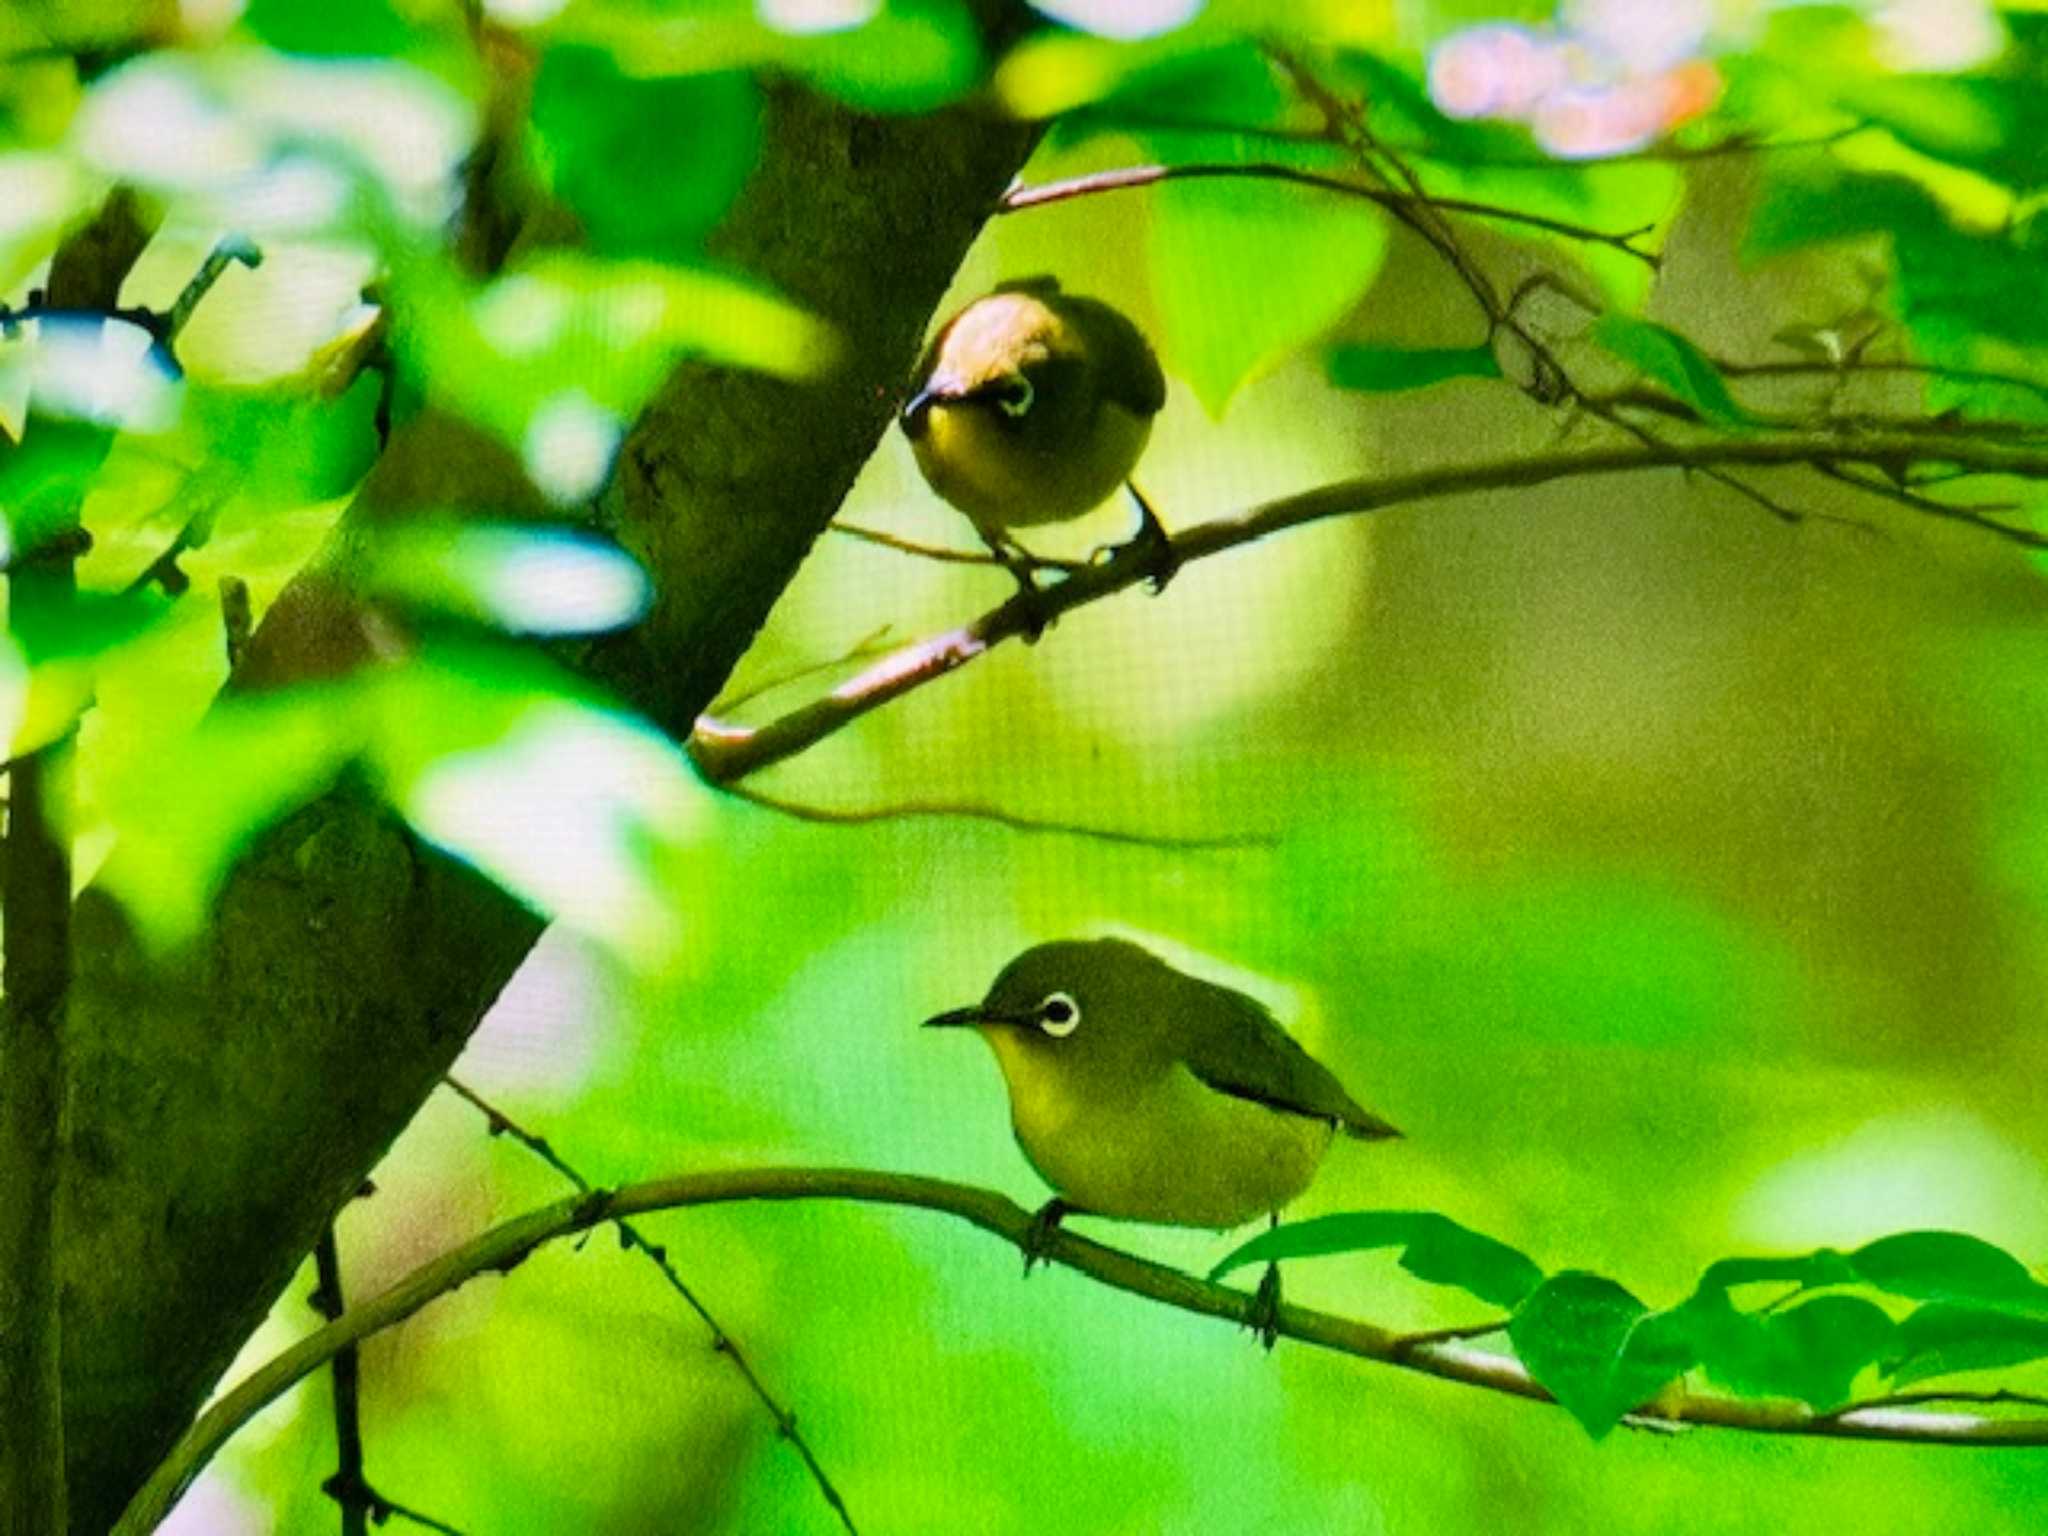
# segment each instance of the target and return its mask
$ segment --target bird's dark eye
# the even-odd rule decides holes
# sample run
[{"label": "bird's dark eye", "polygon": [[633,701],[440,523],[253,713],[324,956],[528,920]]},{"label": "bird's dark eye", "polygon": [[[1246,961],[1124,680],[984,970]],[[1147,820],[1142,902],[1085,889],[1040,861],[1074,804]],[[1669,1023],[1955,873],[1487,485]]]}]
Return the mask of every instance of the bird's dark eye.
[{"label": "bird's dark eye", "polygon": [[1056,992],[1047,996],[1038,1009],[1041,1029],[1050,1037],[1063,1038],[1071,1034],[1079,1027],[1081,1016],[1079,1005],[1071,995],[1063,992]]},{"label": "bird's dark eye", "polygon": [[1029,378],[1019,373],[1006,381],[995,393],[994,399],[1002,411],[1013,418],[1024,416],[1031,408],[1035,400],[1035,389]]}]

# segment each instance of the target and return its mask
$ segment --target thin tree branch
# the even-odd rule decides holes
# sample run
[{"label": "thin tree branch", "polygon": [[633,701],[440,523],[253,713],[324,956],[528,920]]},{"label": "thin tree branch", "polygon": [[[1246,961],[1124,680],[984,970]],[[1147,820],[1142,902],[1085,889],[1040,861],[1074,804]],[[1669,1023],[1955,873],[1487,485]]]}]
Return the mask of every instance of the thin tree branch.
[{"label": "thin tree branch", "polygon": [[851,663],[884,653],[893,625],[884,623],[838,655],[823,660],[804,663],[773,673],[714,702],[713,709],[720,712],[729,712],[757,699],[792,684]]},{"label": "thin tree branch", "polygon": [[995,211],[1006,214],[1091,195],[1152,185],[1171,180],[1218,178],[1246,178],[1283,181],[1371,201],[1392,211],[1410,212],[1421,204],[1437,210],[1542,230],[1571,240],[1613,248],[1655,269],[1661,258],[1634,245],[1633,241],[1654,230],[1654,224],[1619,234],[1503,206],[1418,193],[1406,194],[1363,185],[1347,178],[1274,163],[1184,163],[1167,165],[1155,164],[1106,170],[1050,183],[1012,187],[999,202]]},{"label": "thin tree branch", "polygon": [[1838,362],[1818,359],[1749,362],[1713,357],[1714,367],[1723,375],[1734,378],[1825,375],[1840,378],[1880,374],[1906,374],[1954,382],[2015,389],[2048,401],[2048,382],[1995,371],[1963,368],[1905,360],[1859,360]]},{"label": "thin tree branch", "polygon": [[899,820],[945,818],[982,821],[1020,833],[1066,836],[1117,845],[1190,852],[1231,851],[1276,847],[1280,841],[1276,833],[1188,835],[1146,833],[1028,816],[977,803],[915,799],[879,807],[848,809],[818,806],[784,799],[733,783],[717,785],[720,791],[761,807],[809,823],[840,826],[873,824]]},{"label": "thin tree branch", "polygon": [[[927,1177],[862,1169],[779,1167],[693,1173],[569,1197],[513,1218],[429,1262],[341,1319],[290,1346],[217,1399],[185,1434],[124,1512],[112,1536],[145,1536],[225,1442],[255,1413],[345,1348],[401,1322],[480,1275],[510,1272],[542,1245],[627,1216],[721,1203],[829,1200],[915,1208],[950,1215],[1027,1252],[1035,1241],[1040,1255],[1110,1287],[1188,1312],[1247,1325],[1257,1305],[1252,1294],[1200,1279],[1060,1228],[1045,1238],[1027,1210],[994,1191]],[[1709,1396],[1674,1384],[1634,1410],[1637,1417],[1655,1423],[1936,1445],[2048,1446],[2048,1420],[1919,1412],[1884,1402],[1819,1415],[1796,1401]],[[1517,1360],[1450,1341],[1407,1346],[1405,1335],[1365,1322],[1282,1302],[1273,1326],[1281,1337],[1479,1388],[1543,1402],[1553,1400]]]},{"label": "thin tree branch", "polygon": [[[829,531],[875,545],[936,562],[1014,568],[985,551],[965,551],[913,541],[885,531],[834,521]],[[1086,562],[1035,556],[1028,561],[1031,567],[1068,573],[1082,567]]]},{"label": "thin tree branch", "polygon": [[[1912,432],[1867,432],[1848,439],[1819,431],[1798,434],[1716,439],[1681,445],[1611,445],[1335,483],[1265,503],[1237,515],[1184,528],[1169,541],[1178,563],[1204,559],[1311,522],[1476,492],[1529,488],[1559,480],[1672,468],[1702,472],[1718,466],[1780,467],[1849,462],[1884,465],[1922,460],[1972,467],[1983,472],[2048,479],[2048,449],[2007,443],[1946,440],[1937,445]],[[703,716],[686,744],[701,773],[726,785],[802,751],[870,711],[966,665],[994,645],[1031,633],[1034,626],[1145,581],[1152,570],[1153,553],[1135,548],[1042,589],[1034,601],[1016,595],[967,624],[905,646],[825,695],[759,727],[740,726]],[[2048,534],[2000,523],[1985,530],[2024,548],[2048,549]]]},{"label": "thin tree branch", "polygon": [[[1739,133],[1710,144],[1691,146],[1665,145],[1600,156],[1568,159],[1544,154],[1514,155],[1478,154],[1415,141],[1390,142],[1388,147],[1401,155],[1440,164],[1494,169],[1556,171],[1636,163],[1680,163],[1737,156],[1791,153],[1825,148],[1880,127],[1865,119],[1826,133],[1764,141]],[[1333,142],[1327,129],[1237,123],[1226,120],[1147,114],[1118,109],[1099,114],[1116,126],[1148,131],[1222,135],[1293,145],[1328,145]]]},{"label": "thin tree branch", "polygon": [[[330,1363],[337,1464],[335,1473],[321,1487],[339,1505],[342,1536],[368,1536],[370,1511],[375,1498],[366,1479],[360,1421],[358,1348],[353,1343],[336,1351]],[[343,1316],[346,1310],[335,1230],[331,1224],[323,1232],[314,1250],[317,1282],[310,1299],[316,1310],[331,1324]]]},{"label": "thin tree branch", "polygon": [[[622,1217],[614,1222],[623,1247],[643,1253],[711,1334],[713,1350],[727,1358],[774,1423],[778,1435],[790,1444],[806,1467],[821,1496],[851,1536],[859,1536],[850,1509],[797,1425],[796,1415],[770,1392],[731,1333],[716,1319],[668,1258],[665,1246],[648,1240],[636,1226]],[[448,1088],[484,1115],[491,1135],[508,1135],[586,1195],[595,1187],[543,1137],[525,1128],[451,1073],[442,1079]]]}]

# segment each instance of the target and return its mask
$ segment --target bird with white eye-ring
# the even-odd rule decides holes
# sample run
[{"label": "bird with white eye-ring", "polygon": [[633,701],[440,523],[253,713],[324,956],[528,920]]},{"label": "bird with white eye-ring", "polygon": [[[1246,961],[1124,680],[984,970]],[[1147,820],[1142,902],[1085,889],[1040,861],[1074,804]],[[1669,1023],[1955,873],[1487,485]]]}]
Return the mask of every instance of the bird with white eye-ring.
[{"label": "bird with white eye-ring", "polygon": [[[1007,1084],[1014,1134],[1026,1157],[1056,1193],[1039,1211],[1025,1242],[1026,1269],[1046,1254],[1060,1221],[1070,1213],[1226,1230],[1278,1212],[1311,1183],[1337,1131],[1361,1140],[1393,1139],[1400,1132],[1365,1109],[1250,996],[1179,971],[1134,942],[1111,939],[1054,941],[1028,948],[1001,971],[982,1002],[935,1015],[926,1025],[974,1027],[991,1047]],[[1271,1345],[1279,1300],[1278,1268],[1268,1265],[1249,1322]]]},{"label": "bird with white eye-ring", "polygon": [[1013,530],[1078,519],[1124,487],[1136,503],[1141,522],[1135,542],[1145,550],[1154,591],[1162,590],[1178,565],[1170,541],[1152,508],[1130,479],[1166,397],[1164,376],[1148,341],[1124,314],[1098,299],[1062,293],[1051,276],[1009,282],[961,309],[941,327],[926,351],[900,420],[921,472],[934,491],[966,516],[1033,605],[1043,595],[1033,575],[1043,564],[1017,541]]}]

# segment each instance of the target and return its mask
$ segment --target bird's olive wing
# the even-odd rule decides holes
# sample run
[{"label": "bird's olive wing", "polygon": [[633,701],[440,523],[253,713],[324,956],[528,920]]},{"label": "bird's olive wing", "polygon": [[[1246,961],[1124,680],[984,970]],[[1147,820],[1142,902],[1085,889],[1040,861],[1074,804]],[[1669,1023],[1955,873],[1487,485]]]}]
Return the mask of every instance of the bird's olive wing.
[{"label": "bird's olive wing", "polygon": [[1227,1007],[1200,1010],[1213,1020],[1208,1026],[1192,1031],[1186,1063],[1199,1079],[1217,1091],[1267,1105],[1281,1111],[1324,1119],[1358,1139],[1386,1139],[1401,1133],[1359,1105],[1330,1072],[1298,1045],[1257,1001],[1241,993],[1226,992]]}]

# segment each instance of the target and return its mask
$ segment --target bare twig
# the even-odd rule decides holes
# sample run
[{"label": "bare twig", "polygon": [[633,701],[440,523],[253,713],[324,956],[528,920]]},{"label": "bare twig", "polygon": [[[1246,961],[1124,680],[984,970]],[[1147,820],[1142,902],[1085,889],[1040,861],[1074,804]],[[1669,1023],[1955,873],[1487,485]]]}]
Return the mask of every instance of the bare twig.
[{"label": "bare twig", "polygon": [[[1688,146],[1669,144],[1586,158],[1566,158],[1543,154],[1483,154],[1412,140],[1389,143],[1389,148],[1406,157],[1447,165],[1509,170],[1558,171],[1636,163],[1680,163],[1746,155],[1770,155],[1823,149],[1880,127],[1866,119],[1826,133],[1764,141],[1739,132],[1710,144]],[[1326,145],[1332,142],[1328,129],[1256,124],[1131,111],[1118,107],[1102,114],[1116,125],[1145,131],[1220,135],[1292,145]]]},{"label": "bare twig", "polygon": [[1716,370],[1731,378],[1814,376],[1852,378],[1863,375],[1904,374],[1959,383],[2015,389],[2048,401],[2048,382],[2001,372],[1903,360],[1859,360],[1839,362],[1817,359],[1808,359],[1756,362],[1717,358],[1712,358]]},{"label": "bare twig", "polygon": [[[321,1491],[335,1500],[340,1511],[342,1536],[368,1536],[370,1526],[382,1527],[395,1518],[445,1536],[464,1536],[458,1528],[386,1497],[367,1480],[360,1417],[360,1378],[358,1352],[353,1344],[337,1351],[330,1363],[337,1456],[337,1471],[321,1485]],[[341,1271],[334,1227],[330,1224],[315,1247],[316,1285],[308,1300],[331,1324],[346,1313]]]},{"label": "bare twig", "polygon": [[[1533,487],[1559,480],[1673,468],[1702,473],[1724,466],[1774,467],[1842,463],[1887,465],[1925,459],[2001,474],[2048,479],[2048,447],[1948,439],[1935,446],[1915,432],[1865,432],[1846,439],[1825,431],[1719,438],[1680,445],[1617,444],[1335,483],[1181,530],[1170,542],[1179,563],[1210,557],[1303,524],[1469,493]],[[701,716],[687,743],[691,756],[707,778],[725,785],[802,751],[870,711],[965,666],[994,645],[1022,636],[1066,612],[1141,583],[1150,575],[1152,552],[1135,548],[1042,589],[1032,602],[1016,595],[969,623],[900,648],[821,698],[755,728]],[[2048,549],[2048,534],[2001,523],[1983,530],[2024,548]]]},{"label": "bare twig", "polygon": [[[796,1416],[771,1393],[756,1372],[735,1338],[721,1325],[669,1260],[665,1246],[648,1240],[638,1228],[622,1216],[614,1222],[623,1247],[643,1253],[711,1334],[713,1349],[729,1361],[772,1420],[778,1435],[790,1444],[804,1464],[821,1495],[851,1536],[858,1536],[850,1510],[797,1425]],[[595,1188],[541,1136],[520,1125],[451,1073],[442,1079],[450,1089],[484,1115],[491,1135],[509,1135],[586,1195]]]},{"label": "bare twig", "polygon": [[[830,531],[864,542],[936,562],[1013,568],[986,551],[965,551],[913,541],[885,531],[852,524],[833,522]],[[1033,555],[1028,563],[1031,567],[1070,573],[1087,562],[1044,557]]]},{"label": "bare twig", "polygon": [[2030,530],[2003,521],[1993,514],[2016,509],[2016,504],[1960,504],[1948,503],[1893,483],[1880,475],[1860,474],[1833,462],[1821,461],[1812,467],[1823,476],[1930,516],[1962,523],[2010,540],[2025,542],[2037,536]]},{"label": "bare twig", "polygon": [[995,211],[1007,214],[1082,197],[1178,180],[1217,178],[1246,178],[1282,181],[1368,200],[1397,213],[1410,213],[1421,204],[1436,210],[1532,228],[1580,242],[1613,248],[1655,269],[1661,258],[1632,244],[1655,228],[1654,224],[1624,232],[1610,232],[1499,205],[1418,193],[1405,194],[1369,186],[1347,178],[1281,164],[1255,163],[1190,163],[1116,168],[1050,183],[1012,187],[999,202]]},{"label": "bare twig", "polygon": [[[480,1275],[508,1273],[542,1245],[627,1216],[720,1203],[830,1200],[915,1208],[953,1216],[1027,1252],[1036,1241],[1039,1255],[1118,1290],[1188,1312],[1244,1325],[1257,1315],[1254,1295],[1195,1277],[1061,1228],[1045,1238],[1030,1212],[994,1191],[921,1176],[862,1169],[781,1167],[701,1172],[568,1197],[508,1221],[430,1261],[342,1319],[291,1345],[218,1398],[187,1431],[125,1510],[112,1536],[145,1536],[224,1443],[255,1413],[346,1347],[395,1325]],[[1750,1432],[1957,1446],[2048,1446],[2048,1419],[1991,1417],[1912,1410],[1883,1402],[1820,1416],[1798,1401],[1713,1396],[1673,1384],[1634,1410],[1634,1417],[1664,1425],[1702,1425]],[[1405,1335],[1373,1324],[1282,1302],[1273,1323],[1276,1334],[1332,1351],[1538,1402],[1553,1401],[1518,1360],[1453,1341],[1404,1346]]]},{"label": "bare twig", "polygon": [[729,712],[768,694],[795,683],[884,652],[893,626],[885,622],[838,655],[823,660],[804,663],[770,674],[742,689],[716,701],[713,708],[721,712]]},{"label": "bare twig", "polygon": [[[340,1507],[342,1536],[367,1536],[374,1496],[366,1479],[360,1421],[359,1360],[357,1347],[352,1344],[337,1350],[330,1363],[337,1470],[321,1487]],[[309,1299],[314,1308],[330,1323],[342,1317],[346,1310],[336,1235],[331,1223],[323,1232],[315,1248],[317,1284]]]},{"label": "bare twig", "polygon": [[1235,851],[1278,846],[1278,835],[1267,833],[1184,835],[1138,832],[1028,816],[972,802],[913,800],[880,807],[848,809],[812,805],[780,798],[734,783],[717,786],[725,793],[798,820],[825,825],[865,825],[898,820],[944,818],[983,821],[1018,833],[1057,835],[1126,846],[1185,852]]}]

